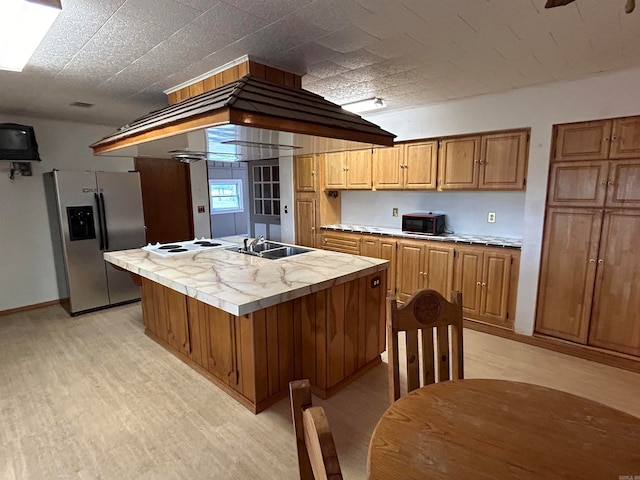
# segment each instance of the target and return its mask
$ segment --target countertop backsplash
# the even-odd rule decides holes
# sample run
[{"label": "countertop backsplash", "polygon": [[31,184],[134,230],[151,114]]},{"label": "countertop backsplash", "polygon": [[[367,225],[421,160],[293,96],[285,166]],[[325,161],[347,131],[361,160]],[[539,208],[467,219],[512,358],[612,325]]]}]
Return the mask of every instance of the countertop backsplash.
[{"label": "countertop backsplash", "polygon": [[[387,228],[400,229],[402,213],[425,212],[442,213],[446,215],[447,229],[457,234],[478,235],[512,238],[522,238],[525,192],[497,192],[487,191],[443,192],[381,191],[342,191],[342,224],[366,225]],[[487,223],[488,212],[495,212],[496,223]],[[398,208],[398,217],[392,217],[392,208]]]}]

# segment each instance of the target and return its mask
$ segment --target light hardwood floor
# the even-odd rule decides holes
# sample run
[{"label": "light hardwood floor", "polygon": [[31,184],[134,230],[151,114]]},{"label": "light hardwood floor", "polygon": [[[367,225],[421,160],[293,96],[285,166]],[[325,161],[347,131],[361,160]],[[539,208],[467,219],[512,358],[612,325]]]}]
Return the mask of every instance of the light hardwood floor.
[{"label": "light hardwood floor", "polygon": [[[57,306],[0,317],[0,479],[297,479],[297,466],[288,399],[255,416],[144,335],[139,303],[72,318]],[[539,384],[574,393],[640,416],[640,375],[466,329],[465,334],[465,373],[467,377],[502,378]],[[364,479],[368,441],[375,424],[388,405],[386,363],[382,364],[327,401],[314,397],[314,403],[325,407],[334,435],[345,479]]]}]

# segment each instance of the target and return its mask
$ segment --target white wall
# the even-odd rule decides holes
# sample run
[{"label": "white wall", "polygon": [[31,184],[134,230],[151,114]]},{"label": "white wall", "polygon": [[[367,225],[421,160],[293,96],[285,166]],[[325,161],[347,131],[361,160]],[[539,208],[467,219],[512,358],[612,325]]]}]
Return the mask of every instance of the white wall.
[{"label": "white wall", "polygon": [[0,122],[12,122],[34,126],[42,162],[32,162],[33,177],[16,176],[12,182],[8,177],[10,162],[0,161],[0,311],[53,300],[60,298],[58,290],[42,174],[55,169],[69,171],[125,171],[133,169],[133,160],[129,158],[94,157],[88,145],[116,129],[108,127],[0,114]]},{"label": "white wall", "polygon": [[[416,212],[425,212],[444,213],[446,217],[447,230],[458,233],[518,238],[522,238],[524,205],[525,197],[524,192],[440,192],[344,191],[342,199],[342,223],[401,229],[401,214]],[[487,223],[488,211],[495,212],[496,223]],[[398,217],[392,217],[392,208],[398,208]]]},{"label": "white wall", "polygon": [[[515,90],[501,94],[489,95],[392,112],[384,112],[368,115],[367,119],[398,135],[397,141],[523,127],[531,127],[531,139],[522,231],[523,244],[515,328],[518,333],[531,334],[533,330],[537,291],[552,128],[555,124],[640,114],[640,69],[631,69],[614,73],[595,76],[588,79]],[[469,208],[474,203],[470,199]]]}]

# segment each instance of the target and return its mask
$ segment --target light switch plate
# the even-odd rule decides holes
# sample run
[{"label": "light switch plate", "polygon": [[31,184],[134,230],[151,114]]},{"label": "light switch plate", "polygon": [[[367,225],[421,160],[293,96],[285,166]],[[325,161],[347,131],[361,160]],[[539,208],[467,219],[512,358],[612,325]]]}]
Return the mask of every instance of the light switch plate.
[{"label": "light switch plate", "polygon": [[496,215],[495,212],[488,212],[487,222],[490,223],[495,223],[496,219]]}]

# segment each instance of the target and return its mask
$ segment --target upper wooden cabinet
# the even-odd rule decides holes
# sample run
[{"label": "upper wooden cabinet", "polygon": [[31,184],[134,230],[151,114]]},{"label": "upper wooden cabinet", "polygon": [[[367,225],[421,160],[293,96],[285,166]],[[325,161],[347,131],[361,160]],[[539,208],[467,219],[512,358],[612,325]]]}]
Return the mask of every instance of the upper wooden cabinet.
[{"label": "upper wooden cabinet", "polygon": [[436,139],[432,141],[408,143],[386,148],[377,148],[373,150],[373,188],[378,189],[399,189],[432,190],[436,188],[437,168],[437,151],[438,143]]},{"label": "upper wooden cabinet", "polygon": [[524,190],[528,153],[528,131],[523,130],[475,136],[443,139],[440,144],[440,155],[438,161],[439,190]]},{"label": "upper wooden cabinet", "polygon": [[302,155],[294,158],[295,184],[296,192],[315,192],[317,188],[317,177],[316,173],[317,165],[317,155]]},{"label": "upper wooden cabinet", "polygon": [[640,159],[614,160],[553,162],[550,167],[549,188],[547,202],[548,206],[591,207],[636,208],[640,207]]},{"label": "upper wooden cabinet", "polygon": [[478,185],[480,138],[478,135],[473,137],[453,138],[442,140],[440,144],[440,152],[438,164],[439,190],[464,190],[477,189]]},{"label": "upper wooden cabinet", "polygon": [[593,121],[559,125],[555,127],[556,134],[555,153],[553,157],[553,161],[573,161],[611,159],[640,158],[640,117],[629,117],[617,119]]},{"label": "upper wooden cabinet", "polygon": [[370,149],[344,152],[334,152],[325,154],[325,160],[324,185],[325,189],[371,189],[372,150]]}]

